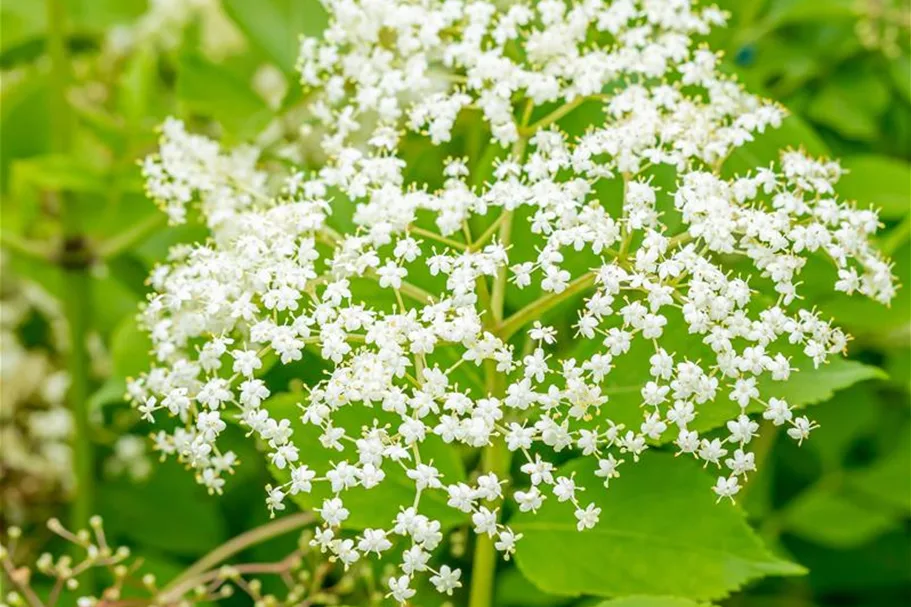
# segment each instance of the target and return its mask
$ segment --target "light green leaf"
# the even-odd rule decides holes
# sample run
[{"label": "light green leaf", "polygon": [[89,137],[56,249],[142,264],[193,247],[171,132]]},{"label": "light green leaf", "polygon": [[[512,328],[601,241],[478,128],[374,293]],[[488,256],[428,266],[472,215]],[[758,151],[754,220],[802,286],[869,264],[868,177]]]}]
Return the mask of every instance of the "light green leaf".
[{"label": "light green leaf", "polygon": [[880,155],[860,155],[840,159],[841,165],[848,171],[838,182],[836,190],[843,198],[857,202],[862,207],[872,206],[879,209],[881,217],[885,219],[901,219],[911,211],[911,164],[902,160]]},{"label": "light green leaf", "polygon": [[[845,138],[865,141],[874,140],[879,132],[878,116],[883,108],[883,99],[888,99],[888,89],[878,78],[871,77],[855,82],[829,82],[814,96],[807,110],[807,115],[811,120],[834,130]],[[859,99],[856,95],[870,95]]]},{"label": "light green leaf", "polygon": [[[359,487],[347,490],[342,497],[351,515],[342,526],[353,529],[388,526],[402,507],[412,506],[415,496],[414,482],[406,477],[400,466],[391,464],[384,466],[386,477],[380,485],[368,490]],[[290,419],[294,431],[293,442],[300,450],[300,459],[321,476],[335,464],[343,460],[356,460],[356,450],[348,443],[343,452],[326,449],[319,443],[320,429],[310,425],[305,425],[300,421],[301,411],[297,405],[305,398],[301,393],[284,393],[268,399],[263,405],[272,417]],[[458,451],[435,436],[430,436],[421,445],[421,455],[423,463],[431,463],[440,471],[444,484],[455,483],[465,480],[465,472]],[[378,405],[372,409],[359,404],[339,409],[333,416],[334,426],[345,428],[349,436],[356,436],[362,427],[372,425],[374,418],[380,420],[380,425],[398,418],[381,410]],[[438,491],[424,491],[418,511],[440,521],[445,528],[466,522],[468,516],[448,506],[445,493]],[[333,495],[327,483],[315,483],[312,493],[294,496],[295,501],[305,510],[320,506],[323,500]],[[271,473],[282,483],[288,480],[288,471],[270,467]]]},{"label": "light green leaf", "polygon": [[207,495],[205,489],[194,481],[192,473],[184,470],[174,461],[153,466],[153,474],[145,483],[138,484],[125,480],[106,482],[98,487],[98,503],[105,520],[105,530],[115,537],[128,538],[144,546],[159,549],[170,554],[199,555],[220,544],[227,534],[217,499]]},{"label": "light green leaf", "polygon": [[867,468],[849,471],[846,478],[846,484],[849,488],[877,501],[882,506],[898,512],[911,513],[911,463],[911,433],[906,425],[902,438],[894,449]]},{"label": "light green leaf", "polygon": [[879,398],[875,389],[876,384],[868,382],[854,386],[838,393],[824,405],[813,411],[812,418],[821,427],[813,433],[812,439],[804,445],[819,454],[822,464],[831,469],[839,469],[844,463],[851,449],[859,441],[875,433],[881,412]]},{"label": "light green leaf", "polygon": [[803,22],[815,22],[824,20],[828,22],[840,19],[851,19],[857,15],[856,3],[852,0],[787,0],[774,3],[773,7],[765,17],[764,21],[771,29]]},{"label": "light green leaf", "polygon": [[911,103],[911,57],[905,54],[892,61],[889,62],[889,70],[893,83],[894,87],[907,102]]},{"label": "light green leaf", "polygon": [[224,0],[223,5],[228,14],[245,34],[250,42],[287,75],[293,76],[299,47],[299,35],[316,36],[320,34],[328,22],[327,14],[321,4],[315,0],[262,0],[258,2],[250,2],[246,0]]},{"label": "light green leaf", "polygon": [[126,393],[126,384],[123,377],[111,377],[89,397],[89,406],[90,410],[94,411],[104,407],[106,405],[113,403],[120,403],[124,401],[124,396]]},{"label": "light green leaf", "polygon": [[645,594],[668,595],[699,600],[722,598],[751,580],[770,575],[793,575],[803,573],[802,568],[770,554],[744,520],[742,512],[730,503],[717,503],[711,488],[714,480],[693,461],[679,460],[668,454],[653,452],[626,468],[607,490],[594,475],[596,464],[591,458],[575,460],[560,469],[562,475],[576,474],[576,483],[586,488],[582,503],[591,501],[601,508],[600,523],[592,530],[577,532],[572,506],[549,499],[537,514],[519,514],[510,522],[513,528],[524,535],[516,555],[517,564],[525,576],[546,592],[567,595],[592,594],[602,596]]},{"label": "light green leaf", "polygon": [[779,162],[780,152],[788,148],[802,148],[813,156],[828,156],[831,152],[813,128],[797,115],[789,115],[777,129],[770,128],[764,133],[756,134],[754,140],[736,149],[725,162],[723,169],[723,176],[745,175],[759,167],[768,166],[771,162]]},{"label": "light green leaf", "polygon": [[841,549],[859,546],[898,525],[899,519],[895,514],[859,503],[834,487],[823,485],[818,485],[799,495],[787,508],[784,520],[784,528],[790,532],[820,544]]},{"label": "light green leaf", "polygon": [[11,187],[16,195],[22,196],[27,189],[34,189],[39,191],[104,192],[108,183],[102,171],[84,160],[70,156],[54,155],[43,155],[17,161],[12,164]]},{"label": "light green leaf", "polygon": [[111,340],[111,356],[113,364],[115,377],[124,378],[135,377],[142,372],[148,370],[150,359],[151,341],[147,333],[139,328],[136,318],[132,315],[123,319],[114,331]]},{"label": "light green leaf", "polygon": [[239,139],[257,134],[271,119],[272,113],[265,103],[241,77],[224,67],[210,62],[198,55],[186,53],[180,59],[177,87],[178,96],[183,104],[191,111],[213,119],[221,123],[227,133]]}]

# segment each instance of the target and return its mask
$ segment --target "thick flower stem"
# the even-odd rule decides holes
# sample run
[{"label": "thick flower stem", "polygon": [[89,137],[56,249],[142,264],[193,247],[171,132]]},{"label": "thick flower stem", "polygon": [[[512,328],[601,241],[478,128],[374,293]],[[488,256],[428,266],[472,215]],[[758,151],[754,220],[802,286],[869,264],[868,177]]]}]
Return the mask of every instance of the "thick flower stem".
[{"label": "thick flower stem", "polygon": [[[493,595],[496,565],[499,557],[494,546],[494,539],[485,534],[477,536],[473,556],[472,573],[470,589],[469,607],[491,607],[493,603]],[[511,455],[504,441],[494,441],[491,445],[487,446],[482,453],[482,468],[484,472],[493,472],[500,478],[508,477]]]},{"label": "thick flower stem", "polygon": [[540,318],[548,311],[570,298],[586,290],[595,284],[596,272],[588,272],[575,279],[560,293],[551,293],[542,297],[516,312],[497,326],[496,333],[502,340],[507,340],[529,322]]}]

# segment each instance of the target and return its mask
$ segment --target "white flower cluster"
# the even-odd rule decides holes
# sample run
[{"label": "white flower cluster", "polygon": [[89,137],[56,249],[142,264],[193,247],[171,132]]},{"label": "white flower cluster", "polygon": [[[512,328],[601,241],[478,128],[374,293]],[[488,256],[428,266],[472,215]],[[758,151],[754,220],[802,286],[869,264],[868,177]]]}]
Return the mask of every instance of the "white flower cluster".
[{"label": "white flower cluster", "polygon": [[[835,289],[888,302],[895,290],[889,264],[870,245],[877,214],[836,200],[837,165],[785,151],[779,164],[736,178],[721,177],[720,166],[733,150],[782,120],[781,109],[749,95],[716,69],[717,57],[693,41],[724,18],[715,8],[696,10],[688,0],[545,1],[502,8],[484,1],[326,1],[332,20],[322,39],[303,40],[299,65],[304,85],[314,89],[311,111],[323,127],[328,164],[311,176],[294,173],[271,183],[249,149],[229,154],[172,120],[164,125],[161,153],[145,162],[149,192],[177,222],[196,199],[213,235],[205,245],[178,247],[150,279],[155,291],[143,314],[159,365],[129,386],[142,414],[151,420],[165,412],[181,421],[177,430],[156,435],[157,449],[180,457],[212,491],[220,491],[237,458],[219,448],[219,436],[233,419],[259,438],[288,482],[267,488],[269,509],[282,510],[287,496],[310,492],[317,482],[329,486],[315,543],[346,564],[391,548],[396,537],[407,541],[400,573],[389,581],[390,594],[401,603],[411,598],[413,576],[427,571],[437,589],[448,594],[460,585],[460,570],[430,564],[431,553],[444,538],[441,523],[421,513],[422,494],[438,491],[508,558],[521,538],[499,519],[501,500],[512,497],[521,511],[536,511],[550,496],[573,505],[579,531],[596,526],[600,512],[573,477],[560,476],[547,454],[570,449],[597,459],[603,485],[618,475],[619,464],[666,439],[680,451],[724,469],[714,490],[733,497],[755,465],[749,446],[759,427],[745,412],[759,402],[767,419],[801,442],[815,425],[785,401],[760,395],[760,378],[784,382],[792,372],[791,352],[801,352],[818,365],[845,348],[847,337],[814,312],[797,307],[801,271],[808,256],[825,256],[838,268]],[[451,141],[460,115],[478,111],[496,144],[510,147],[485,184],[476,184],[477,168],[453,159],[442,168],[442,187],[409,182],[401,138],[428,135],[434,144]],[[289,420],[274,415],[266,402],[272,390],[261,377],[276,359],[282,363],[321,358],[330,370],[302,401],[300,422],[318,429],[320,447],[335,455],[329,469],[312,468]],[[390,468],[403,469],[414,484],[414,498],[385,529],[366,529],[353,538],[338,532],[348,517],[346,490],[381,486]],[[428,438],[479,449],[500,449],[517,454],[524,477],[510,481],[508,467],[488,466],[465,483],[447,477],[421,449]],[[649,372],[641,387],[641,424],[618,423],[602,384],[638,342],[650,349]],[[700,412],[720,405],[731,400],[741,408],[721,434],[702,435],[692,426]],[[604,117],[575,139],[562,132],[556,122],[587,102],[600,105]],[[579,301],[573,335],[561,335],[545,318],[558,304]],[[396,421],[352,427],[337,423],[338,412],[363,407]],[[673,326],[711,354],[693,361],[663,341]],[[337,200],[353,202],[355,230],[341,233],[331,227]],[[660,164],[677,171],[677,189],[663,193],[647,176]],[[622,200],[604,200],[601,185],[622,182]],[[533,240],[533,248],[513,246],[513,234]],[[729,271],[734,260],[745,262],[739,275]]]}]

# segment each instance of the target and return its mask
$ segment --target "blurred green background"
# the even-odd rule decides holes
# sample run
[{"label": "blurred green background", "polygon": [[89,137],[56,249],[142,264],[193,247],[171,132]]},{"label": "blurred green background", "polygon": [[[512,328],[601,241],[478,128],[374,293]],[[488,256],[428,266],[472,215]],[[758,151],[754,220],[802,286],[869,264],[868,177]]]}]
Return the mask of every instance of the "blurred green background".
[{"label": "blurred green background", "polygon": [[[86,328],[90,378],[86,387],[89,430],[95,448],[93,509],[105,515],[109,534],[143,557],[148,568],[167,578],[224,540],[267,519],[260,489],[270,478],[251,444],[237,432],[234,448],[245,462],[223,499],[211,499],[172,461],[159,465],[142,440],[148,431],[123,400],[126,379],[147,367],[146,345],[133,316],[146,291],[145,278],[171,245],[203,238],[204,231],[192,225],[171,228],[144,195],[136,161],[156,148],[155,126],[172,114],[230,144],[254,138],[273,161],[311,165],[320,159],[299,135],[301,97],[294,71],[297,34],[318,34],[326,21],[320,6],[308,0],[167,0],[71,0],[66,48],[71,78],[66,94],[73,124],[63,126],[52,103],[53,78],[46,50],[49,27],[44,4],[36,0],[5,0],[0,9],[0,208],[4,249],[0,282],[2,411],[0,415],[0,486],[4,524],[22,524],[30,548],[41,551],[49,537],[39,523],[50,515],[64,515],[72,497],[72,455],[67,445],[74,428],[63,403],[68,342],[66,297],[71,291],[58,266],[34,258],[58,253],[38,245],[61,242],[62,202],[53,192],[67,190],[79,230],[87,235],[96,259],[88,266],[73,258],[71,267],[84,268],[91,295]],[[911,74],[909,2],[898,0],[725,0],[718,3],[731,13],[729,27],[713,32],[707,43],[725,53],[724,68],[738,75],[751,91],[779,101],[793,113],[782,127],[746,147],[751,165],[767,164],[781,147],[802,146],[813,154],[840,158],[849,172],[837,186],[841,196],[881,208],[880,248],[893,256],[902,290],[891,308],[830,293],[829,281],[806,273],[805,298],[854,334],[849,355],[884,370],[880,378],[861,383],[812,408],[821,427],[802,448],[775,438],[761,449],[767,459],[741,501],[757,532],[775,549],[808,569],[806,576],[767,580],[744,589],[721,603],[729,606],[900,605],[911,603],[911,323],[911,239]],[[524,607],[575,604],[537,591],[515,568],[506,568],[499,579],[497,605]],[[281,542],[262,545],[251,558],[277,560],[288,550]],[[58,140],[62,128],[74,135],[65,149]]]}]

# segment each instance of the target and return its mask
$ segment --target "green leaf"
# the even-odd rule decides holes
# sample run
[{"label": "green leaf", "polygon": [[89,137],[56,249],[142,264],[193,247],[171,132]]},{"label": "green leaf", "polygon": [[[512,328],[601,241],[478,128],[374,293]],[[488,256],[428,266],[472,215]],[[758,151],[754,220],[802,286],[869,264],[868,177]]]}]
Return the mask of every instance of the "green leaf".
[{"label": "green leaf", "polygon": [[[803,573],[802,568],[770,554],[747,524],[741,511],[729,503],[717,503],[711,488],[714,480],[693,461],[679,460],[668,454],[654,452],[646,454],[637,465],[629,465],[607,490],[594,475],[596,464],[591,458],[574,460],[559,470],[562,475],[576,474],[576,483],[586,488],[582,503],[592,501],[601,508],[600,523],[592,530],[577,532],[571,506],[550,498],[537,514],[521,513],[510,522],[513,528],[524,535],[515,558],[524,575],[546,592],[567,595],[592,594],[602,596],[641,594],[668,595],[699,600],[722,598],[750,581],[768,575],[793,575]],[[555,548],[559,546],[559,558],[555,558]]]},{"label": "green leaf", "polygon": [[705,607],[709,604],[703,603],[698,603],[690,600],[677,597],[659,596],[630,596],[605,601],[596,605],[595,607]]},{"label": "green leaf", "polygon": [[315,0],[262,0],[258,2],[250,2],[246,0],[224,0],[223,5],[227,13],[244,33],[250,42],[287,75],[294,76],[299,44],[300,35],[318,36],[328,23],[328,17],[322,5]]},{"label": "green leaf", "polygon": [[11,188],[14,194],[21,196],[29,189],[40,191],[101,192],[106,190],[108,182],[103,172],[83,159],[71,156],[55,155],[42,155],[16,161],[12,166]]},{"label": "green leaf", "polygon": [[852,490],[874,500],[884,507],[907,514],[911,514],[911,457],[911,433],[906,425],[901,441],[893,450],[867,468],[850,471],[846,478],[846,485]]},{"label": "green leaf", "polygon": [[[380,485],[368,490],[358,487],[345,491],[342,497],[351,515],[342,526],[353,529],[388,526],[401,508],[411,506],[415,496],[414,482],[406,477],[401,467],[390,463],[383,467],[386,477]],[[326,449],[319,443],[320,429],[300,422],[301,411],[298,406],[305,395],[297,393],[284,393],[268,399],[263,405],[273,418],[290,420],[294,431],[293,442],[300,450],[300,459],[322,476],[336,463],[345,460],[356,460],[356,450],[348,443],[343,452]],[[465,472],[458,451],[435,436],[429,436],[421,445],[422,461],[433,464],[440,472],[444,483],[456,483],[465,480]],[[345,428],[349,436],[355,436],[363,426],[371,426],[375,417],[382,424],[393,421],[398,418],[377,407],[371,408],[361,405],[346,406],[333,414],[334,426]],[[439,521],[445,528],[465,523],[467,515],[448,506],[446,494],[440,491],[424,491],[418,511]],[[327,483],[314,483],[312,493],[294,496],[295,501],[305,510],[320,506],[323,500],[333,495]],[[281,483],[288,481],[288,471],[269,468]]]},{"label": "green leaf", "polygon": [[119,79],[118,98],[118,108],[133,129],[140,128],[142,119],[147,115],[149,103],[154,94],[157,77],[157,58],[150,46],[142,45],[130,56]]},{"label": "green leaf", "polygon": [[889,95],[886,85],[871,73],[861,78],[829,82],[813,97],[806,115],[812,120],[834,130],[847,139],[866,141],[874,140],[879,134],[878,117],[885,108]]},{"label": "green leaf", "polygon": [[846,548],[857,547],[878,536],[899,524],[900,519],[893,513],[874,508],[854,500],[836,488],[820,484],[802,493],[788,505],[784,519],[784,528],[790,532],[817,543],[835,548]]},{"label": "green leaf", "polygon": [[857,13],[856,3],[852,0],[786,0],[776,2],[764,19],[764,24],[771,28],[776,28],[797,23],[824,21],[829,22],[840,19],[850,19],[856,17]]},{"label": "green leaf", "polygon": [[514,566],[501,572],[497,572],[494,604],[500,607],[550,607],[566,603],[565,597],[545,593],[534,585]]},{"label": "green leaf", "polygon": [[889,70],[893,83],[894,87],[905,100],[907,102],[911,103],[911,57],[905,54],[890,62],[889,63]]},{"label": "green leaf", "polygon": [[[770,347],[770,351],[781,351],[792,359],[795,370],[786,382],[774,382],[766,374],[757,385],[764,398],[775,397],[786,399],[793,407],[800,408],[828,400],[838,391],[865,380],[886,378],[885,373],[878,368],[855,361],[838,357],[817,368],[797,348],[777,342]],[[643,411],[640,390],[649,380],[650,357],[655,351],[652,343],[638,339],[633,341],[630,351],[617,359],[615,367],[602,383],[602,391],[609,399],[595,423],[608,419],[636,428],[641,423]],[[669,352],[674,354],[675,361],[692,360],[714,360],[714,353],[696,337],[688,334],[685,322],[674,312],[669,312],[667,328],[659,343]],[[690,429],[702,432],[721,426],[728,420],[736,418],[740,410],[739,406],[728,399],[728,389],[720,388],[714,401],[699,405],[696,419],[689,425]],[[589,357],[601,344],[592,340],[584,340],[568,354],[575,357]],[[747,409],[748,413],[762,412],[762,404],[754,402]],[[672,441],[676,436],[668,431],[662,438],[662,442]]]},{"label": "green leaf", "polygon": [[153,474],[145,483],[137,484],[124,480],[103,483],[98,488],[98,503],[105,520],[106,531],[116,537],[127,538],[148,547],[156,548],[171,554],[199,555],[217,546],[226,537],[226,530],[216,497],[207,495],[205,489],[194,481],[192,473],[184,470],[175,461],[153,466]]},{"label": "green leaf", "polygon": [[177,93],[180,100],[190,111],[213,119],[221,123],[226,133],[237,139],[253,136],[263,129],[272,117],[272,113],[265,103],[241,77],[222,66],[214,64],[196,54],[184,53],[180,59],[177,86]]},{"label": "green leaf", "polygon": [[5,88],[0,106],[0,166],[0,181],[3,185],[3,191],[9,191],[9,175],[11,164],[14,160],[44,153],[50,150],[50,126],[47,118],[48,98],[48,87],[46,78],[30,78],[19,84],[10,84],[8,90]]},{"label": "green leaf", "polygon": [[813,156],[828,156],[831,152],[813,128],[797,115],[791,115],[784,119],[780,127],[776,129],[768,128],[765,133],[756,134],[754,140],[734,150],[724,164],[723,174],[726,178],[735,175],[745,175],[760,167],[767,166],[771,163],[779,161],[781,151],[789,148],[802,148]]},{"label": "green leaf", "polygon": [[123,319],[114,331],[111,340],[111,356],[116,377],[125,378],[134,377],[149,368],[151,341],[147,333],[139,328],[136,317],[131,315]]},{"label": "green leaf", "polygon": [[805,446],[819,454],[822,464],[830,469],[839,469],[845,462],[852,448],[861,440],[875,434],[881,411],[878,395],[873,388],[877,384],[868,382],[854,386],[838,393],[823,406],[814,410],[812,418],[819,426]]},{"label": "green leaf", "polygon": [[872,206],[880,210],[880,216],[885,219],[901,219],[911,211],[911,165],[906,161],[885,156],[867,155],[852,156],[841,159],[841,164],[847,171],[838,182],[836,190],[843,198],[857,202],[862,207]]}]

